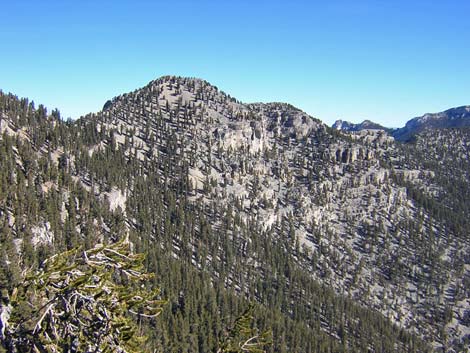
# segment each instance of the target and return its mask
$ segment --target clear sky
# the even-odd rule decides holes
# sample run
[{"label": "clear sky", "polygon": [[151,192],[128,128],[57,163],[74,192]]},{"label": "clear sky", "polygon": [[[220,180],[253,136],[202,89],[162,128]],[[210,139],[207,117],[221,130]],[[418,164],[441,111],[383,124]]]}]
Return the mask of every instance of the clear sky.
[{"label": "clear sky", "polygon": [[390,126],[401,126],[412,117],[470,103],[470,0],[344,0],[302,1],[298,0],[270,1],[245,0],[151,1],[66,1],[16,1],[2,1],[0,8],[0,89],[30,98],[51,108],[58,107],[64,117],[76,118],[86,113],[100,110],[106,100],[144,85],[153,79],[168,74],[204,78],[227,93],[245,102],[264,101],[282,101],[290,103],[330,124],[339,118],[356,122],[368,119]]}]

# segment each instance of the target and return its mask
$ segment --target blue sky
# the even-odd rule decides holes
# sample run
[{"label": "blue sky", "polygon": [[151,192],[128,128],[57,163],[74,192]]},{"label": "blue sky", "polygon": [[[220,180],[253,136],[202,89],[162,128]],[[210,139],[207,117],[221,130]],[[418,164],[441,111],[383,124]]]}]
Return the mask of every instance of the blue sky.
[{"label": "blue sky", "polygon": [[389,126],[401,126],[412,117],[470,103],[470,1],[404,1],[342,0],[320,1],[247,1],[138,1],[16,1],[2,2],[0,16],[0,89],[30,98],[51,108],[58,107],[64,117],[75,117],[101,109],[106,100],[116,95],[133,90],[160,76],[170,74],[204,78],[229,94],[245,102],[264,101],[282,101],[290,103],[330,124],[338,118],[358,122],[367,118]]}]

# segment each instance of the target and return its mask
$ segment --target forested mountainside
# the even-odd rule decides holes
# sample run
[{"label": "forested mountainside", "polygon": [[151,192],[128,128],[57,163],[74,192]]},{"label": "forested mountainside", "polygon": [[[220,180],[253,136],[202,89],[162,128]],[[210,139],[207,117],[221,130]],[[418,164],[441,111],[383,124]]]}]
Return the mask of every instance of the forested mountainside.
[{"label": "forested mountainside", "polygon": [[409,351],[465,351],[470,339],[470,263],[467,213],[469,136],[467,130],[441,129],[421,134],[409,144],[397,143],[383,131],[339,132],[286,103],[242,104],[203,80],[164,76],[143,88],[108,101],[101,112],[64,123],[55,109],[49,115],[45,108],[8,94],[0,94],[1,124],[0,212],[2,259],[0,277],[2,287],[10,291],[21,278],[21,270],[37,266],[47,255],[82,244],[89,247],[98,242],[113,242],[128,236],[138,252],[147,253],[147,270],[156,273],[156,282],[171,303],[151,328],[151,344],[168,352],[213,352],[224,327],[250,302],[255,302],[259,328],[273,329],[274,352]]}]

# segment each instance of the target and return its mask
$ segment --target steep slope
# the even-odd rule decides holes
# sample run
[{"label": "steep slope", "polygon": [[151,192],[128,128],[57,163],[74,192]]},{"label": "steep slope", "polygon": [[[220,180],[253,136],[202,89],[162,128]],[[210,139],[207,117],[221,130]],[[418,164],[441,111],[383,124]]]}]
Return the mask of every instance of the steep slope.
[{"label": "steep slope", "polygon": [[[74,123],[60,124],[60,143],[51,147],[51,155],[57,155],[57,163],[88,193],[108,200],[114,219],[140,248],[166,254],[209,274],[213,282],[271,308],[278,308],[302,327],[299,332],[315,328],[352,348],[367,350],[364,340],[376,350],[399,351],[426,350],[397,330],[386,325],[383,317],[445,349],[464,347],[468,338],[468,292],[465,287],[470,274],[468,254],[470,246],[464,219],[454,222],[454,216],[462,214],[460,206],[453,202],[452,180],[443,172],[457,169],[462,177],[460,193],[468,193],[466,165],[450,164],[453,159],[443,159],[441,170],[421,157],[428,147],[424,144],[398,145],[383,131],[363,131],[347,134],[332,129],[288,104],[242,104],[203,80],[165,76],[134,92],[117,97],[106,103],[102,112],[85,117]],[[381,312],[381,317],[354,305],[353,300]],[[314,351],[316,347],[294,346],[292,339],[288,348],[301,351]],[[460,143],[467,145],[464,135]]]},{"label": "steep slope", "polygon": [[[177,152],[174,141],[165,135],[156,143],[152,154],[142,148],[149,142],[133,134],[144,130],[146,126],[129,126],[131,130],[108,128],[102,114],[90,115],[76,122],[63,122],[56,110],[50,116],[44,107],[0,92],[0,121],[1,185],[0,221],[2,225],[0,273],[2,323],[8,314],[5,306],[24,268],[36,268],[47,255],[80,245],[87,248],[97,243],[112,242],[128,236],[137,250],[147,254],[147,269],[157,274],[156,282],[170,302],[156,326],[141,326],[152,337],[147,346],[148,350],[200,352],[215,351],[226,326],[246,307],[248,300],[260,302],[256,307],[257,325],[260,329],[271,328],[275,336],[273,352],[300,351],[307,352],[320,351],[341,352],[347,347],[361,352],[372,347],[385,352],[406,351],[427,351],[426,345],[414,336],[393,325],[381,315],[367,308],[362,308],[349,299],[314,281],[301,265],[300,251],[292,247],[293,238],[275,239],[256,224],[242,222],[232,206],[194,200],[194,195],[202,193],[190,188],[188,162],[173,157]],[[171,119],[158,122],[168,128],[173,123]],[[207,83],[196,81],[206,85],[207,91],[218,91]],[[132,114],[125,113],[123,121],[130,121]],[[293,107],[282,106],[298,113]],[[120,139],[125,132],[133,133]]]},{"label": "steep slope", "polygon": [[[104,128],[113,130],[115,141],[131,155],[149,165],[159,165],[159,174],[169,182],[188,185],[188,201],[205,205],[219,211],[209,215],[209,222],[214,229],[222,229],[223,210],[229,208],[237,214],[238,222],[250,226],[253,232],[267,232],[275,239],[290,239],[292,248],[302,249],[301,258],[309,261],[304,268],[314,278],[380,311],[404,327],[433,339],[438,346],[451,342],[440,330],[452,311],[452,300],[445,296],[445,290],[455,282],[454,263],[449,255],[468,248],[468,238],[451,227],[451,220],[439,218],[425,206],[432,201],[440,205],[436,194],[441,187],[435,180],[433,171],[422,166],[414,153],[394,144],[386,134],[372,131],[351,135],[338,134],[316,120],[288,105],[278,103],[245,105],[220,92],[216,88],[201,80],[166,77],[151,83],[144,89],[116,98],[95,121]],[[451,340],[465,337],[465,324],[462,320],[462,328],[451,334]]]}]

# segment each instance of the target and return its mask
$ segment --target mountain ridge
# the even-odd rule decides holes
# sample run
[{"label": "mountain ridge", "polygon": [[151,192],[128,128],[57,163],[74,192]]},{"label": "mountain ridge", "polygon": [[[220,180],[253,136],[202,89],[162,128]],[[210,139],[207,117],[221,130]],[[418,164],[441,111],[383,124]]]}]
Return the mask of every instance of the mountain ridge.
[{"label": "mountain ridge", "polygon": [[[399,185],[391,192],[382,190],[392,203],[386,208],[393,211],[396,207],[396,220],[391,222],[389,216],[384,216],[383,223],[393,231],[395,222],[420,214],[410,210],[410,214],[404,217],[399,215],[401,207],[393,204],[412,202],[408,191],[413,185],[433,189],[433,185],[425,186],[430,182],[419,177],[418,170],[408,169],[402,170],[401,151],[389,147],[391,142],[379,132],[358,136],[352,146],[348,141],[335,141],[323,123],[314,124],[314,129],[308,128],[304,123],[305,113],[295,110],[296,115],[277,109],[276,105],[260,105],[255,115],[243,103],[229,104],[229,109],[218,104],[227,100],[225,96],[217,96],[217,90],[206,81],[202,84],[208,90],[197,99],[205,104],[202,114],[208,123],[196,133],[199,138],[212,129],[213,133],[201,139],[195,148],[200,149],[205,144],[201,141],[209,141],[202,158],[195,159],[203,162],[188,168],[189,179],[196,188],[193,192],[196,199],[203,193],[205,202],[218,199],[218,194],[224,195],[224,203],[230,200],[235,204],[240,197],[244,200],[239,211],[240,217],[246,221],[250,219],[250,214],[254,212],[264,227],[272,227],[278,219],[288,217],[289,210],[297,208],[299,212],[294,219],[301,225],[295,230],[304,234],[309,225],[301,219],[311,219],[320,226],[316,232],[327,232],[328,224],[340,233],[348,232],[344,222],[350,217],[364,220],[357,224],[359,235],[367,224],[374,224],[378,220],[371,219],[368,213],[375,208],[380,209],[383,200],[376,201],[376,205],[359,206],[371,180],[373,193],[382,182],[388,184],[395,178],[394,174],[399,175]],[[254,160],[249,167],[236,156],[245,154],[254,156],[262,151],[268,151],[275,146],[285,148],[287,153],[282,165],[273,160],[271,167],[264,162]],[[294,155],[305,156],[313,146],[313,154],[309,157],[320,161],[325,166],[313,173],[316,168],[305,159],[306,170],[298,175],[288,170],[300,162],[291,157],[290,149],[298,148]],[[339,190],[353,186],[349,196],[342,200],[335,197],[323,204],[320,189]],[[169,97],[174,97],[176,87],[162,87],[160,99],[157,105],[166,107],[171,116],[172,106],[178,109],[178,102],[170,98],[171,105],[167,107],[165,101]],[[251,185],[257,185],[256,179],[244,177],[252,169],[256,170],[261,180],[261,198],[255,201]],[[236,151],[234,160],[227,156],[221,158],[213,155],[209,158],[211,145],[218,143],[222,151]],[[345,168],[363,168],[369,164],[367,175],[353,177],[352,186]],[[380,168],[382,156],[389,160],[398,167],[392,172]],[[272,203],[281,210],[273,213],[260,205],[263,197],[267,197],[266,204]],[[302,180],[308,180],[308,169],[311,174],[310,188],[316,185],[313,190],[305,191]],[[184,85],[185,79],[169,78],[170,86],[179,82]],[[343,239],[337,246],[341,248],[351,248]],[[213,125],[214,121],[222,124],[222,130],[215,134],[217,127]],[[207,191],[211,189],[204,185],[215,185],[212,196],[208,196]],[[269,174],[277,175],[281,181],[270,181]],[[303,139],[310,137],[312,146],[304,145]],[[222,164],[208,168],[214,160],[219,160]],[[230,167],[230,174],[218,172],[225,169],[224,165]],[[419,173],[424,176],[433,174],[422,169]],[[321,244],[313,244],[314,251],[318,251]],[[327,266],[320,271],[327,273],[332,270]],[[309,199],[300,196],[310,194],[314,197]],[[272,124],[263,123],[266,116]],[[316,210],[312,213],[301,213],[310,209]],[[340,277],[330,282],[340,288],[336,282]],[[360,210],[359,215],[354,216],[354,210]],[[194,90],[191,83],[188,91]],[[184,145],[191,142],[187,141],[179,144]],[[298,188],[295,179],[301,183]],[[383,294],[376,293],[379,299]],[[309,117],[306,121],[315,121]],[[263,177],[267,186],[263,186]],[[273,193],[269,190],[280,190]],[[199,116],[197,110],[194,115]]]},{"label": "mountain ridge", "polygon": [[[440,167],[438,156],[450,153],[431,143],[438,138],[418,137],[415,144],[397,145],[390,136],[380,131],[361,131],[355,134],[340,133],[287,103],[243,104],[204,81],[169,76],[129,93],[114,97],[104,110],[59,127],[55,133],[49,126],[43,135],[34,129],[34,119],[24,125],[40,150],[50,150],[52,161],[85,189],[107,201],[111,212],[121,209],[122,232],[129,232],[135,242],[161,243],[174,258],[183,259],[186,255],[195,268],[204,268],[240,295],[250,295],[261,302],[271,303],[271,297],[255,283],[273,283],[286,296],[284,313],[302,311],[291,303],[304,302],[307,308],[313,298],[303,298],[301,284],[292,273],[294,267],[302,281],[315,280],[355,301],[380,312],[395,324],[432,342],[438,347],[457,347],[465,342],[468,325],[465,320],[467,294],[464,281],[470,277],[465,254],[469,247],[463,208],[456,202],[453,177],[465,180],[465,148]],[[446,137],[447,131],[435,131],[448,143],[467,143],[468,136],[463,132],[455,141]],[[3,130],[19,134],[12,117],[2,118]],[[285,257],[290,259],[286,268],[278,272],[271,270],[266,261],[284,263]],[[263,252],[271,248],[280,252],[276,261]],[[76,211],[69,205],[63,215],[66,220]],[[422,158],[429,148],[434,148],[434,155]],[[465,194],[467,185],[461,182],[459,194]],[[290,283],[290,290],[283,291],[284,283]],[[452,338],[449,343],[441,332]],[[447,175],[450,168],[458,173]],[[43,236],[42,244],[50,244]],[[165,209],[173,210],[167,217]]]},{"label": "mountain ridge", "polygon": [[432,129],[453,128],[470,127],[470,106],[461,106],[459,107],[451,108],[439,113],[427,113],[420,117],[413,118],[407,122],[405,126],[394,131],[393,133],[396,139],[403,141],[407,141],[415,135],[423,130]]},{"label": "mountain ridge", "polygon": [[347,121],[337,120],[331,127],[335,129],[348,132],[355,132],[370,129],[386,131],[398,141],[404,142],[408,142],[417,134],[425,130],[433,129],[454,128],[470,127],[470,106],[458,106],[460,107],[451,108],[441,112],[435,113],[427,113],[421,116],[413,118],[407,121],[404,127],[398,128],[388,128],[369,120],[365,120],[361,123],[356,124]]},{"label": "mountain ridge", "polygon": [[367,119],[362,122],[357,124],[349,122],[350,121],[336,120],[335,122],[332,126],[333,129],[345,131],[350,131],[373,130],[379,130],[390,131],[391,129],[385,127],[370,120],[367,120]]}]

